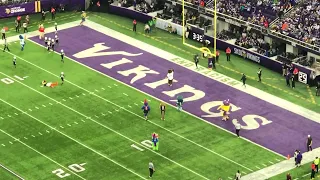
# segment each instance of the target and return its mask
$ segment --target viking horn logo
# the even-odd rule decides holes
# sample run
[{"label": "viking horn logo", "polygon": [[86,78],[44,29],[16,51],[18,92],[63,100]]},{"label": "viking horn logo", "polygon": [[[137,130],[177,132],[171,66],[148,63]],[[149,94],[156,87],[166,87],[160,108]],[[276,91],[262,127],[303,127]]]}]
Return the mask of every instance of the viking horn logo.
[{"label": "viking horn logo", "polygon": [[11,10],[10,12],[10,9],[6,8],[5,11],[6,14],[10,14]]}]

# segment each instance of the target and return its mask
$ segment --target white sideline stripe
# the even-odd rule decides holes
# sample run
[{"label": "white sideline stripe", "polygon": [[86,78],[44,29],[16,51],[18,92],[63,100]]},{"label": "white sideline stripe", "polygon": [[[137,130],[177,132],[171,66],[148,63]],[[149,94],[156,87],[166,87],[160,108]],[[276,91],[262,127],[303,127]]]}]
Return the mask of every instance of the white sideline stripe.
[{"label": "white sideline stripe", "polygon": [[[10,134],[6,132],[1,129],[0,130],[1,132],[12,138],[16,141],[20,142],[23,145],[27,147],[37,153],[54,163],[58,165],[62,168],[76,176],[84,180],[86,179],[81,176],[77,174],[65,167],[49,157],[44,154],[43,154],[37,150],[26,144]],[[4,102],[1,98],[0,100]],[[16,110],[20,110],[20,111],[22,110],[18,109]],[[28,116],[30,115],[28,114],[27,114]],[[6,101],[5,103],[7,103]]]},{"label": "white sideline stripe", "polygon": [[[72,140],[82,146],[103,157],[106,159],[107,159],[117,165],[125,169],[139,177],[146,180],[147,179],[138,174],[130,169],[129,169],[117,162],[101,153],[88,146],[84,144],[83,144],[77,140],[55,129],[51,126],[42,121],[35,117],[29,114],[25,114],[28,116],[42,124],[52,129],[62,135]],[[22,111],[17,107],[5,101],[0,98],[0,102],[1,101],[10,106],[18,110],[18,111]],[[69,169],[65,168],[66,169],[79,177],[83,179],[85,179],[81,177],[71,171]],[[14,137],[10,135],[9,136],[20,142],[19,140]],[[8,135],[8,134],[3,131],[0,129],[2,132]],[[42,135],[40,132],[38,133]],[[59,165],[62,167],[64,166]],[[22,142],[21,142],[21,143],[25,144]],[[27,145],[26,145],[26,146],[30,147]]]},{"label": "white sideline stripe", "polygon": [[19,175],[11,170],[0,163],[0,166],[4,169],[18,178],[18,179],[23,180],[25,179]]},{"label": "white sideline stripe", "polygon": [[304,175],[301,177],[305,177],[311,174],[312,173],[309,173]]},{"label": "white sideline stripe", "polygon": [[[185,140],[212,153],[222,158],[242,167],[250,171],[254,171],[253,170],[230,159],[214,151],[203,146],[172,131],[158,124],[151,121],[146,121],[161,128]],[[136,88],[130,86],[114,78],[109,76],[89,67],[82,64],[68,57],[66,57],[73,61],[96,72],[112,79],[126,86],[136,90],[137,91],[152,97],[157,100],[161,101],[163,101],[142,91]],[[234,136],[236,136],[235,134],[225,129],[224,129],[219,126],[204,120],[199,117],[195,115],[185,111],[188,115],[192,116],[208,124],[218,128]],[[57,75],[24,59],[10,52],[7,53],[9,53],[16,56],[18,58],[36,67],[54,76],[60,78]],[[245,138],[241,138],[264,149],[269,151],[282,157],[286,157],[282,155],[258,144]],[[120,106],[102,97],[95,94],[92,94],[95,96],[109,103],[118,107],[120,107]],[[139,117],[145,121],[145,118],[129,110],[125,109],[125,111],[126,111],[138,117]],[[89,92],[88,90],[81,87],[67,80],[65,81],[68,82],[73,85],[87,92]],[[173,104],[168,104],[171,106],[175,108],[176,108]],[[29,41],[32,42],[41,46],[41,45],[33,41]],[[55,53],[59,54],[56,52],[55,52]]]},{"label": "white sideline stripe", "polygon": [[[86,118],[107,129],[132,142],[141,146],[139,143],[116,131],[109,127],[99,122],[94,120],[90,117],[87,116],[68,106],[62,103],[59,104],[74,112]],[[210,180],[209,179],[202,175],[190,169],[171,159],[163,155],[152,150],[148,148],[145,149],[147,149],[151,152],[152,152],[177,165],[195,174],[204,179]],[[26,87],[51,100],[56,102],[57,100],[54,99],[40,92],[33,88],[32,88],[25,84],[19,81],[16,82]],[[9,78],[16,79],[1,72],[0,73],[3,75]],[[46,124],[39,120],[39,122],[41,122],[52,129],[54,128]],[[103,155],[103,157],[109,158]],[[71,126],[72,125],[66,124],[69,126]],[[67,137],[69,137],[70,136],[65,135]],[[1,101],[6,102],[4,101],[0,99]],[[30,115],[30,117],[34,117],[32,116]],[[60,131],[55,130],[58,132]],[[83,146],[86,147],[86,145]],[[63,133],[60,134],[62,134],[64,135]],[[77,142],[76,139],[75,141]],[[71,140],[71,137],[70,138]],[[139,176],[140,178],[140,175]]]}]

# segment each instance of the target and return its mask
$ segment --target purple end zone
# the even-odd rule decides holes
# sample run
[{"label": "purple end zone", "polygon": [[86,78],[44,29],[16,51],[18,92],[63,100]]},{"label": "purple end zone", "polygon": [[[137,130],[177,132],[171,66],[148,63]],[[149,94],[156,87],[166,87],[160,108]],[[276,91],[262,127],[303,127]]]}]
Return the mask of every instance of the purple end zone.
[{"label": "purple end zone", "polygon": [[[169,100],[177,99],[162,93],[162,91],[170,91],[188,85],[206,93],[205,97],[195,101],[187,102],[183,105],[185,110],[199,117],[208,113],[203,112],[200,107],[204,104],[211,101],[221,101],[225,99],[230,99],[232,103],[241,109],[232,113],[230,118],[238,120],[243,127],[257,127],[252,129],[243,129],[240,134],[248,139],[285,156],[293,153],[295,149],[299,149],[304,152],[306,149],[306,138],[308,134],[313,135],[313,148],[320,147],[320,138],[315,135],[320,127],[318,123],[312,121],[255,97],[197,73],[154,55],[144,50],[132,46],[128,44],[84,26],[79,26],[72,28],[59,31],[60,46],[56,50],[64,49],[67,56],[79,62],[117,79],[129,85],[139,89],[149,94],[172,104],[175,103]],[[143,55],[127,57],[120,55],[99,56],[79,59],[73,56],[74,54],[93,47],[97,43],[102,43],[111,48],[104,51],[124,51],[130,53],[143,53]],[[137,67],[138,65],[142,65],[160,73],[158,74],[147,74],[147,76],[131,84],[130,82],[134,75],[132,74],[126,77],[116,71],[123,71]],[[155,90],[143,84],[150,83],[164,79],[169,68],[175,69],[175,79],[179,81],[172,87],[165,85],[158,86]],[[227,122],[221,121],[221,117],[202,118],[232,132],[234,132],[234,126],[231,120]],[[114,62],[123,58],[127,58],[134,62],[128,64],[124,64],[108,69],[99,64]],[[264,125],[260,119],[247,118],[251,115],[259,115],[273,122]],[[44,45],[36,36],[30,39]],[[187,97],[192,94],[184,92],[183,96]],[[53,33],[45,35],[49,37],[54,37]],[[214,106],[215,109],[211,108],[211,111],[216,111]]]}]

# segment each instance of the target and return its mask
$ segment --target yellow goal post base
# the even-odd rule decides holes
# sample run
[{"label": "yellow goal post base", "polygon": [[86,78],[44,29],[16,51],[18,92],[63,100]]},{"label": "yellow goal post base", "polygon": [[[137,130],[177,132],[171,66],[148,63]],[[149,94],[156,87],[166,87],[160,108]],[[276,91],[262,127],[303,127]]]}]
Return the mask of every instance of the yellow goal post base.
[{"label": "yellow goal post base", "polygon": [[[185,20],[185,0],[181,0],[182,2],[182,20],[183,18],[182,27],[183,45],[185,45],[191,48],[195,49],[212,57],[216,57],[216,51],[217,51],[216,47],[217,43],[216,44],[217,24],[217,0],[214,0],[214,10],[213,25],[214,29],[213,40],[213,52],[208,48],[207,47],[203,47],[199,48],[193,45],[189,44],[185,42],[185,29],[186,25]],[[203,35],[204,37],[204,34]]]}]

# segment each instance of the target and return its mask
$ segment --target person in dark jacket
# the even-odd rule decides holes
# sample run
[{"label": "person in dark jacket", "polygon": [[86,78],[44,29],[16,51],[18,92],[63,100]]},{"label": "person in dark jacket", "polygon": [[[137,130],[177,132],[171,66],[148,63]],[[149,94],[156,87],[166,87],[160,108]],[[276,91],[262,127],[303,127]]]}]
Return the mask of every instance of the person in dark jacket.
[{"label": "person in dark jacket", "polygon": [[240,80],[244,83],[243,84],[242,86],[246,87],[246,79],[247,79],[245,74],[243,72],[242,77]]},{"label": "person in dark jacket", "polygon": [[318,81],[316,87],[316,96],[320,96],[320,81]]},{"label": "person in dark jacket", "polygon": [[292,178],[290,174],[291,173],[287,173],[286,180],[292,180]]},{"label": "person in dark jacket", "polygon": [[286,84],[289,88],[290,86],[290,75],[291,77],[290,73],[287,73],[286,78]]},{"label": "person in dark jacket", "polygon": [[299,152],[296,159],[296,167],[300,167],[301,165],[302,158],[303,158],[301,153],[299,150]]},{"label": "person in dark jacket", "polygon": [[197,53],[194,57],[194,61],[197,69],[198,69],[199,57],[199,55]]},{"label": "person in dark jacket", "polygon": [[291,76],[291,86],[294,90],[295,86],[295,80],[294,76]]}]

